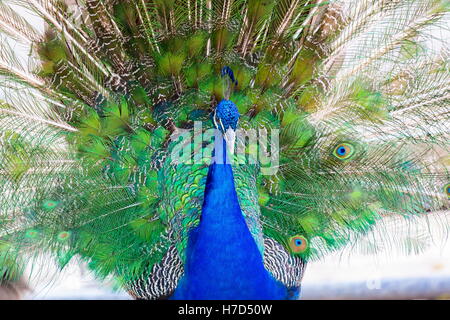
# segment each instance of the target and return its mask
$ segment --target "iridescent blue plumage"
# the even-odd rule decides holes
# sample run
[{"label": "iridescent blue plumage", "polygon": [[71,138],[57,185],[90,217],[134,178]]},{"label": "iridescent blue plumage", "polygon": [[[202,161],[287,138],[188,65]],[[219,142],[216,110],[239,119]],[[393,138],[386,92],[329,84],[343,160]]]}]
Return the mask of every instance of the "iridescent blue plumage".
[{"label": "iridescent blue plumage", "polygon": [[[238,121],[240,115],[236,106],[232,101],[223,99],[220,102],[216,108],[216,115],[222,124],[225,131],[229,128],[236,130]],[[219,129],[223,129],[220,127],[219,125]]]},{"label": "iridescent blue plumage", "polygon": [[284,285],[274,279],[264,266],[263,258],[248,228],[240,207],[235,187],[232,168],[224,159],[226,155],[225,140],[216,139],[215,148],[215,159],[209,167],[200,222],[199,226],[190,233],[184,276],[180,281],[172,299],[288,299],[288,291]]},{"label": "iridescent blue plumage", "polygon": [[227,143],[221,133],[227,131],[231,128],[235,131],[240,116],[235,104],[229,100],[222,100],[216,108],[215,118],[222,125],[217,125],[213,158],[209,169],[205,187],[204,198],[199,226],[191,231],[186,255],[185,274],[181,280],[172,298],[177,299],[283,299],[288,297],[288,292],[285,286],[275,280],[265,268],[262,255],[248,227],[239,204],[235,186],[232,168],[227,158]]}]

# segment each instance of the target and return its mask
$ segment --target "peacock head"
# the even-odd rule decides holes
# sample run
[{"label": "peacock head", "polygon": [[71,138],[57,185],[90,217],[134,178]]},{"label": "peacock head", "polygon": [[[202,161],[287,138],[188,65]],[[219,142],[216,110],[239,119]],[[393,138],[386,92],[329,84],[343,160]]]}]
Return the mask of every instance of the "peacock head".
[{"label": "peacock head", "polygon": [[234,86],[238,83],[234,76],[233,72],[230,67],[225,66],[222,70],[221,75],[224,80],[224,86],[225,84],[224,93],[224,99],[220,101],[216,108],[214,112],[213,118],[215,126],[223,135],[229,150],[232,154],[234,151],[234,147],[236,135],[236,131],[240,115],[236,106],[229,98],[230,97],[231,89]]},{"label": "peacock head", "polygon": [[231,153],[234,153],[234,147],[236,136],[236,131],[240,115],[236,106],[233,102],[229,100],[223,99],[217,106],[214,112],[213,118],[215,126],[223,135],[226,142],[228,148]]}]

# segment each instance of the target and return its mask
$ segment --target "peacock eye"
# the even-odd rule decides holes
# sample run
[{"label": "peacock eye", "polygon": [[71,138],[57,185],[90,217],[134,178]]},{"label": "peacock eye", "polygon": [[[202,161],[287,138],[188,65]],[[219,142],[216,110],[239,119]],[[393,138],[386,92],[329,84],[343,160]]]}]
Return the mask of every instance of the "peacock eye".
[{"label": "peacock eye", "polygon": [[304,252],[307,248],[307,239],[302,236],[297,235],[290,238],[289,244],[290,248],[293,253],[300,253]]},{"label": "peacock eye", "polygon": [[450,183],[448,184],[444,187],[444,189],[446,194],[449,199],[450,199]]},{"label": "peacock eye", "polygon": [[342,143],[338,145],[337,145],[333,152],[334,156],[342,160],[347,159],[351,157],[354,151],[354,150],[353,146],[347,143]]}]

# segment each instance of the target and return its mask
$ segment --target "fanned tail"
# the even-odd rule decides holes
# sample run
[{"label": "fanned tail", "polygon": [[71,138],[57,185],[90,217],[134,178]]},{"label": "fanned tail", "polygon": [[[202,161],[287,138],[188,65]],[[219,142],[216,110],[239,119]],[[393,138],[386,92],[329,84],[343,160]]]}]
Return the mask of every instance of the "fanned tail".
[{"label": "fanned tail", "polygon": [[[246,222],[260,250],[265,252],[266,268],[288,287],[299,286],[303,263],[344,246],[370,230],[374,224],[398,217],[408,222],[421,215],[436,215],[444,226],[449,194],[448,154],[449,102],[449,8],[446,1],[430,0],[327,1],[189,0],[90,0],[75,2],[48,0],[4,0],[0,5],[0,29],[3,42],[0,52],[1,95],[0,112],[0,242],[0,250],[17,259],[24,253],[53,252],[62,266],[78,254],[102,277],[113,275],[136,296],[151,298],[170,296],[181,276],[189,231],[198,224],[208,163],[194,157],[199,150],[208,159],[207,131],[215,126],[212,119],[216,104],[228,95],[239,109],[241,129],[279,131],[279,157],[275,174],[267,174],[253,146],[242,148],[247,159],[257,159],[255,163],[238,164],[234,167],[237,192]],[[405,243],[392,234],[383,236],[383,248],[397,243],[413,252],[430,242],[403,229]],[[178,164],[173,159],[184,131],[195,133],[183,143],[195,159]],[[227,92],[220,75],[224,65],[232,69],[237,84]],[[22,6],[45,23],[43,28],[16,13],[15,6]],[[19,56],[14,49],[16,45],[27,49],[28,57]]]}]

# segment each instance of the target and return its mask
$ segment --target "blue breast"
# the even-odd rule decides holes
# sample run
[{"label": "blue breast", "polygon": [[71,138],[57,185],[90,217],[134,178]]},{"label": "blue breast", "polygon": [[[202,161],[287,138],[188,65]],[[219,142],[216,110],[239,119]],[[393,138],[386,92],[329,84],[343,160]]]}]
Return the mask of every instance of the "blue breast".
[{"label": "blue breast", "polygon": [[[233,177],[231,164],[219,164],[214,162],[210,165],[206,185],[201,217],[199,226],[191,232],[188,244],[184,275],[180,281],[172,299],[286,299],[288,294],[287,289],[270,275],[264,267],[262,257],[252,236],[248,229],[239,204]],[[227,157],[224,151],[223,156]]]}]

